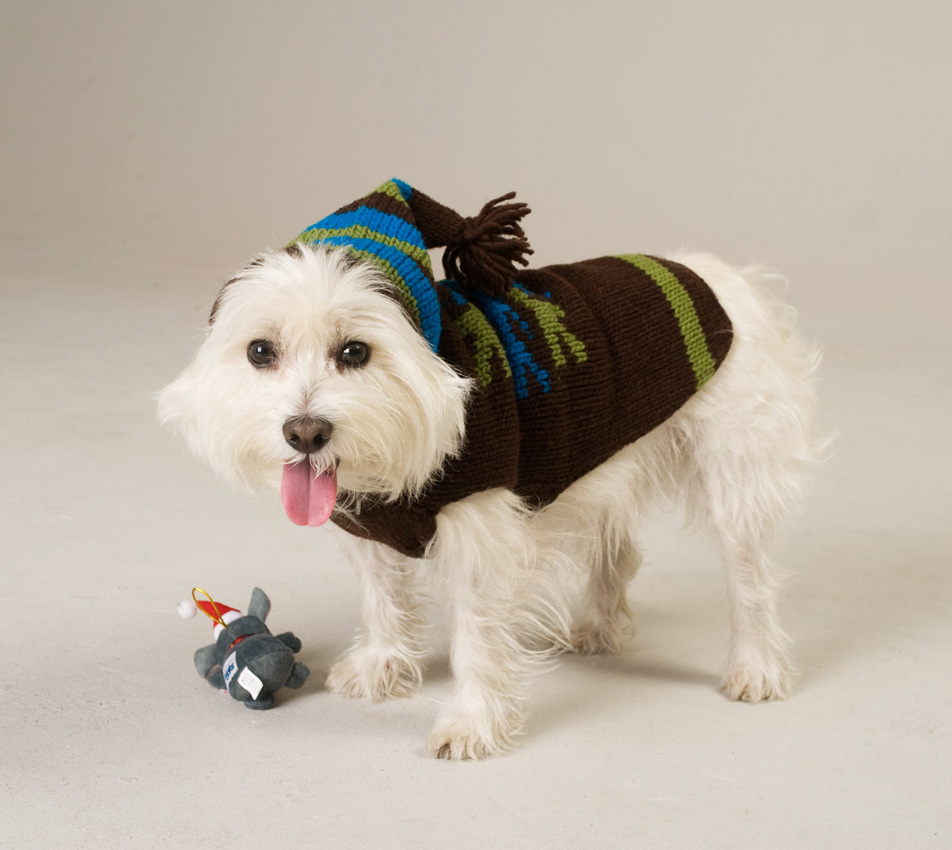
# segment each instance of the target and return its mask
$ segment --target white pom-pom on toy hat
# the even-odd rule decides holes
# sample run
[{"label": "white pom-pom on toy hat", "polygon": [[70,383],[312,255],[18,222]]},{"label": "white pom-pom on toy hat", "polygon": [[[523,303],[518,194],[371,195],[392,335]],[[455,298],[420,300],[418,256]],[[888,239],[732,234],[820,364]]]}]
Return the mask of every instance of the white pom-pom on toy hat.
[{"label": "white pom-pom on toy hat", "polygon": [[[241,611],[213,600],[211,596],[201,588],[195,587],[192,591],[192,599],[183,600],[178,606],[178,612],[184,618],[191,618],[200,610],[215,623],[213,631],[216,637],[226,625],[242,616]],[[203,594],[207,599],[196,599],[196,593]]]}]

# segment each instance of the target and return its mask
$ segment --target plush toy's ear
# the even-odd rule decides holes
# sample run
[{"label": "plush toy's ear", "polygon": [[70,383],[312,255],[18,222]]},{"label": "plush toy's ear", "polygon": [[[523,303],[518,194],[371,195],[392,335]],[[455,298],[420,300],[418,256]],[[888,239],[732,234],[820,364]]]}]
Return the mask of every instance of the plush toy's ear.
[{"label": "plush toy's ear", "polygon": [[264,622],[268,615],[271,605],[270,600],[262,589],[255,587],[252,593],[247,612],[249,616],[255,617]]}]

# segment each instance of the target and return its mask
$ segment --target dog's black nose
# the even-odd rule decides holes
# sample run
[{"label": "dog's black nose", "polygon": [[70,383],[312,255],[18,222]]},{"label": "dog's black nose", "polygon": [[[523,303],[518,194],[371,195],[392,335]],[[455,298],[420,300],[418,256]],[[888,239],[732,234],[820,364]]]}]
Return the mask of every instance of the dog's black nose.
[{"label": "dog's black nose", "polygon": [[284,423],[283,434],[286,441],[292,448],[305,454],[309,454],[320,450],[329,441],[333,428],[332,424],[325,419],[305,416],[290,418]]}]

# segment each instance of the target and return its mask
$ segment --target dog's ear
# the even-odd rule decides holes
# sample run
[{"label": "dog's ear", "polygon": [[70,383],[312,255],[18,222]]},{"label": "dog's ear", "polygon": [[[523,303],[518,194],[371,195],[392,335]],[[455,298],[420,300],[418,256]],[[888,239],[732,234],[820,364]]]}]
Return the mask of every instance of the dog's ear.
[{"label": "dog's ear", "polygon": [[337,251],[341,259],[342,271],[351,271],[358,268],[363,267],[374,269],[376,268],[365,259],[361,257],[353,251],[346,248],[342,248]]},{"label": "dog's ear", "polygon": [[220,289],[213,304],[209,317],[208,323],[210,327],[214,322],[221,305],[224,294],[228,287],[240,281],[247,271],[262,266],[266,260],[265,255],[262,254],[255,257],[250,261],[242,272],[240,272],[227,281]]},{"label": "dog's ear", "polygon": [[224,284],[216,297],[211,310],[208,321],[209,326],[213,325],[221,305],[223,295],[226,289],[237,281],[237,277],[233,277]]},{"label": "dog's ear", "polygon": [[295,259],[303,259],[305,250],[301,243],[297,241],[295,241],[284,247],[283,252]]}]

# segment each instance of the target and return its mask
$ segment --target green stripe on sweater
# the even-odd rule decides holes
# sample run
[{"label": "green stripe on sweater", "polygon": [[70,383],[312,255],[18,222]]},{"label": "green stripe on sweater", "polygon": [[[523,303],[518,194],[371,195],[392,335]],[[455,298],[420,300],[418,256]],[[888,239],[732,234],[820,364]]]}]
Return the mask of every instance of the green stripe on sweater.
[{"label": "green stripe on sweater", "polygon": [[565,317],[565,312],[558,305],[540,298],[532,298],[517,286],[513,286],[508,293],[512,299],[527,306],[533,311],[551,352],[555,368],[567,366],[566,350],[573,355],[576,363],[585,362],[588,358],[586,347],[584,343],[568,331],[562,321]]},{"label": "green stripe on sweater", "polygon": [[461,335],[472,337],[476,378],[482,387],[488,387],[492,381],[492,362],[494,357],[498,358],[508,379],[512,377],[511,368],[504,349],[497,334],[483,314],[471,303],[466,309],[454,322]]},{"label": "green stripe on sweater", "polygon": [[621,255],[617,258],[628,262],[648,275],[660,288],[674,311],[687,352],[688,357],[696,378],[696,388],[700,388],[715,373],[716,363],[710,352],[705,335],[690,295],[673,272],[654,259],[643,255]]}]

